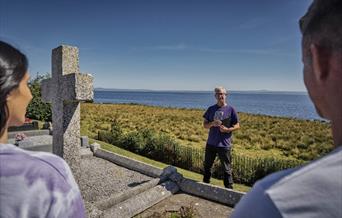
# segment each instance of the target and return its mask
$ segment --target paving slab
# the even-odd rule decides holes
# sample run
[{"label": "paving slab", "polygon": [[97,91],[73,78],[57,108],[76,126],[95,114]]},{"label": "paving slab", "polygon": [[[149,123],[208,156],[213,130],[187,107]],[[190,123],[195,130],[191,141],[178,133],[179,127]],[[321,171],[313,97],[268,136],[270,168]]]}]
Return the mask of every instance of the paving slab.
[{"label": "paving slab", "polygon": [[81,158],[81,175],[79,183],[80,190],[85,203],[86,209],[89,217],[100,217],[103,215],[103,211],[97,208],[95,204],[98,200],[99,201],[106,199],[115,194],[126,191],[135,187],[151,181],[153,178],[131,170],[121,167],[106,160],[100,158],[88,156],[87,158]]},{"label": "paving slab", "polygon": [[104,216],[106,218],[119,217],[124,218],[128,218],[132,217],[137,214],[142,212],[161,201],[168,198],[178,191],[179,187],[175,183],[171,181],[167,181],[163,183],[134,196],[121,203],[117,204],[105,211]]},{"label": "paving slab", "polygon": [[15,135],[19,133],[23,133],[28,137],[35,136],[46,135],[50,135],[50,131],[48,130],[28,130],[24,131],[17,131],[9,132],[8,134],[8,138],[10,139],[15,138]]},{"label": "paving slab", "polygon": [[[29,136],[22,141],[28,141],[32,142],[33,146],[28,146],[31,147],[45,145],[51,145],[52,147],[52,136],[50,135],[38,135],[34,136]],[[10,138],[9,140],[8,138],[8,143],[14,144],[15,143],[15,139],[14,138]],[[24,146],[23,148],[25,149]]]},{"label": "paving slab", "polygon": [[159,218],[170,217],[171,213],[175,213],[181,210],[181,207],[188,208],[193,208],[194,216],[192,217],[205,218],[229,218],[233,210],[233,208],[216,202],[210,201],[194,196],[184,193],[177,193],[162,201],[149,208],[143,212],[135,216],[135,218]]}]

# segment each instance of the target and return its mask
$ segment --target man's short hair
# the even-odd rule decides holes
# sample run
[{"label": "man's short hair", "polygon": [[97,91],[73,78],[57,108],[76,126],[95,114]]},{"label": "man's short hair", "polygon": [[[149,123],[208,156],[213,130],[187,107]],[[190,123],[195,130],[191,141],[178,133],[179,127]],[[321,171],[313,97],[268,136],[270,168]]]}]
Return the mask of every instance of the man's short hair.
[{"label": "man's short hair", "polygon": [[342,0],[315,0],[309,8],[307,12],[300,20],[300,29],[303,35],[303,47],[308,49],[309,45],[314,42],[316,44],[321,47],[333,50],[337,49],[342,50]]},{"label": "man's short hair", "polygon": [[227,94],[227,92],[225,88],[221,86],[220,86],[218,87],[217,87],[214,89],[215,93],[223,93]]}]

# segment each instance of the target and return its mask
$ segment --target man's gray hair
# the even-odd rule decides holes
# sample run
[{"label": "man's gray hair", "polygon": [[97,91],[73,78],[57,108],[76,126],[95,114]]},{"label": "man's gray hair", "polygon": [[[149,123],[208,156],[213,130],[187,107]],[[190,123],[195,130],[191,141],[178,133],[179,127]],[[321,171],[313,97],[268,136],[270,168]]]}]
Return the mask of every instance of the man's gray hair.
[{"label": "man's gray hair", "polygon": [[315,42],[314,43],[320,47],[332,50],[342,50],[342,0],[314,0],[307,12],[299,21],[301,31],[303,35],[303,49],[308,50],[311,43]]},{"label": "man's gray hair", "polygon": [[222,92],[227,94],[227,93],[226,89],[222,86],[219,86],[214,89],[215,93]]}]

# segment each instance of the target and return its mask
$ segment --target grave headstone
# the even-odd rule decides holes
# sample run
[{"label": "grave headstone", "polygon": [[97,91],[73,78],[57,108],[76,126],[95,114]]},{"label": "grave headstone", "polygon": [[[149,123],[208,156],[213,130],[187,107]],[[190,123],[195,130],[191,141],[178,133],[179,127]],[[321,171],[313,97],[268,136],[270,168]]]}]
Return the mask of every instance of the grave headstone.
[{"label": "grave headstone", "polygon": [[79,52],[77,47],[62,45],[52,50],[52,78],[48,79],[42,81],[42,97],[43,101],[52,103],[53,142],[53,153],[60,156],[65,159],[73,172],[74,176],[77,181],[80,176],[80,122],[80,102],[94,99],[93,98],[93,77],[88,74],[81,74],[79,70]]},{"label": "grave headstone", "polygon": [[88,136],[81,136],[81,146],[85,148],[89,148],[89,141]]},{"label": "grave headstone", "polygon": [[8,128],[9,133],[10,132],[21,131],[38,130],[39,129],[39,125],[37,121],[33,121],[30,123],[24,123],[23,125],[19,126],[13,126]]}]

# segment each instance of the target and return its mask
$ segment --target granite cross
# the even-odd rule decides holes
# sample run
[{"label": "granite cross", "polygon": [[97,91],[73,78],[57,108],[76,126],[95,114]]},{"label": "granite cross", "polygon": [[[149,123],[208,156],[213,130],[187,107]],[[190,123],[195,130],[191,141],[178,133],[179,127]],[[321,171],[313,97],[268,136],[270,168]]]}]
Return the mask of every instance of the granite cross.
[{"label": "granite cross", "polygon": [[52,103],[53,142],[53,153],[64,158],[69,165],[75,177],[76,181],[78,181],[80,177],[80,115],[80,101],[93,100],[93,77],[88,74],[81,74],[79,71],[79,67],[78,48],[66,45],[62,45],[52,50],[52,78],[43,80],[41,85],[43,101]]}]

